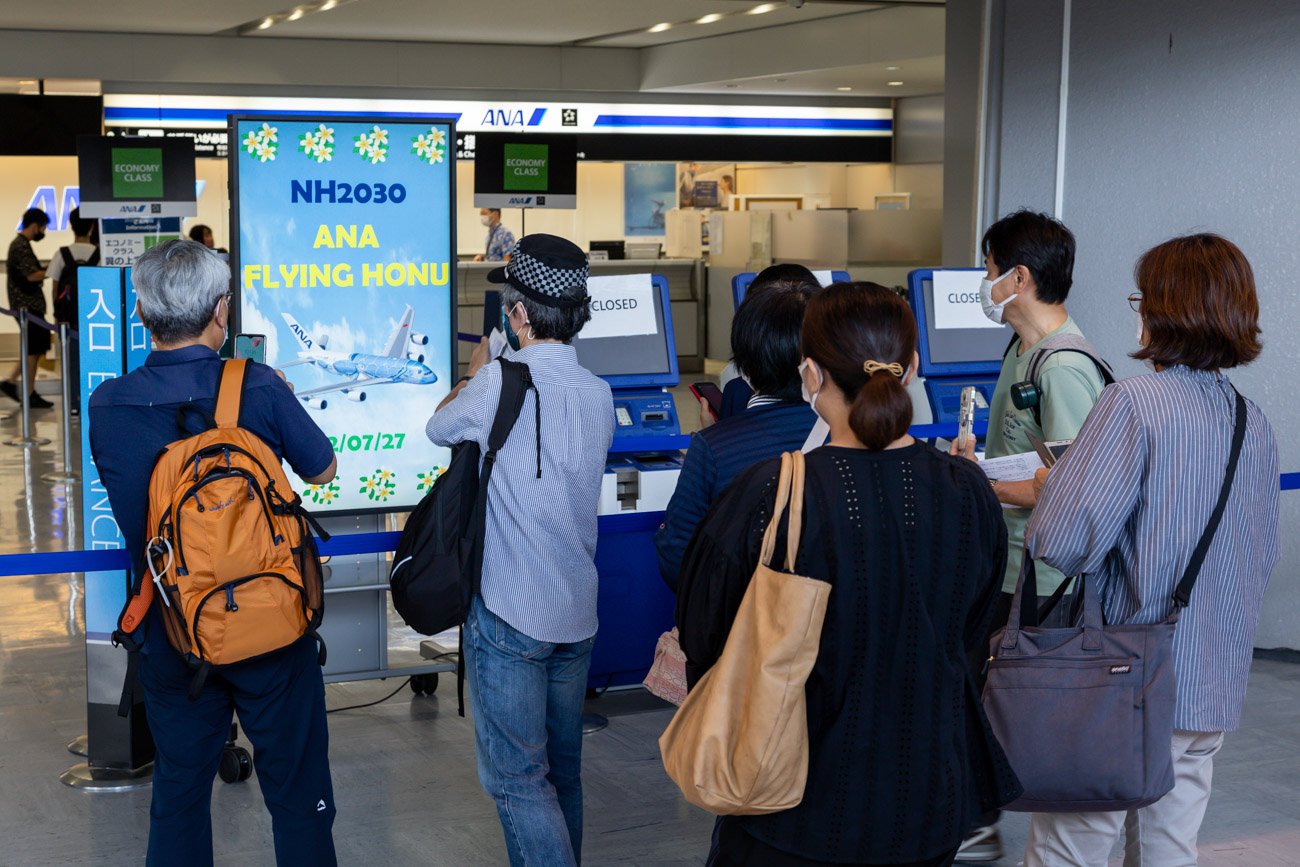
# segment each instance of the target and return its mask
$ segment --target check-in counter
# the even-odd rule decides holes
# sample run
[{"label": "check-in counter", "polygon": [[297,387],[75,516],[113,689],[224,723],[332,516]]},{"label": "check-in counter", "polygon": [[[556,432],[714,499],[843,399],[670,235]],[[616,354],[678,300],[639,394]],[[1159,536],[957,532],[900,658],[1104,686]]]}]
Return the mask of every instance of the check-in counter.
[{"label": "check-in counter", "polygon": [[[705,351],[705,285],[704,262],[694,259],[628,259],[590,262],[592,276],[646,273],[661,274],[668,280],[679,369],[685,373],[697,373],[703,370]],[[471,334],[481,333],[483,324],[485,292],[499,288],[487,281],[486,274],[501,263],[480,262],[458,262],[457,288],[458,296],[458,331]],[[462,342],[459,346],[459,361],[462,367],[468,364],[472,346]]]}]

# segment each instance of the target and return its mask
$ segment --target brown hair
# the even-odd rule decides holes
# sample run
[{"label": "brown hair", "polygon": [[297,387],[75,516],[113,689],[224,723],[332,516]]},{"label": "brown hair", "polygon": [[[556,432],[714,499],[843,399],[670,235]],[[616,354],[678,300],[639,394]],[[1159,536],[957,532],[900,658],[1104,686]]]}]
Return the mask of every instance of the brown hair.
[{"label": "brown hair", "polygon": [[1161,367],[1181,365],[1200,370],[1231,368],[1253,361],[1261,353],[1258,300],[1251,266],[1239,248],[1227,239],[1213,234],[1197,234],[1174,238],[1145,252],[1135,267],[1135,281],[1142,294],[1140,311],[1146,334],[1147,345],[1131,355],[1136,359],[1147,360]]},{"label": "brown hair", "polygon": [[912,403],[900,376],[882,368],[868,374],[864,369],[865,362],[898,363],[905,372],[910,365],[917,341],[917,323],[907,303],[894,291],[872,282],[838,283],[812,295],[807,302],[802,333],[802,353],[815,361],[843,392],[851,407],[849,422],[856,437],[870,450],[880,450],[906,434],[912,420]]}]

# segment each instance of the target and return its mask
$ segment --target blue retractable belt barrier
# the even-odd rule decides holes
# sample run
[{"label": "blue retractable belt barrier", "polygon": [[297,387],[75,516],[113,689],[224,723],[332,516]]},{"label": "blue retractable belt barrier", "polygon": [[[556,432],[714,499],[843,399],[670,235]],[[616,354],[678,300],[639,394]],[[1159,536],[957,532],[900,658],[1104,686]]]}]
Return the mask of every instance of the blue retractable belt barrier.
[{"label": "blue retractable belt barrier", "polygon": [[[0,555],[0,577],[125,570],[131,568],[130,557],[125,548],[87,551],[61,551]],[[322,556],[337,556],[393,552],[400,537],[400,532],[376,532],[333,536],[329,541],[318,542]],[[925,439],[956,436],[958,426],[950,424],[914,425],[909,432],[917,438]],[[610,530],[629,531],[633,526],[610,519],[635,519],[637,528],[641,523],[657,525],[660,519],[657,512],[633,516],[603,516],[602,524],[611,524]],[[1300,472],[1280,474],[1280,487],[1282,491],[1300,490]],[[988,425],[977,422],[974,429],[977,435],[983,435]],[[689,437],[678,438],[680,446],[688,445]]]}]

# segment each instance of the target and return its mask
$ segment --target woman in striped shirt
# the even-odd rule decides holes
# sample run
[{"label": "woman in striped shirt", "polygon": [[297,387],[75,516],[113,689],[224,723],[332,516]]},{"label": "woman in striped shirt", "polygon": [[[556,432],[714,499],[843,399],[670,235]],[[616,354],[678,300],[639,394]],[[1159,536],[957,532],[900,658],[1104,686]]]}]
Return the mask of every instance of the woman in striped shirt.
[{"label": "woman in striped shirt", "polygon": [[[1236,245],[1216,235],[1201,234],[1173,239],[1150,250],[1139,260],[1131,303],[1140,316],[1138,357],[1157,371],[1107,387],[1067,454],[1048,476],[1027,531],[1027,552],[1069,575],[1086,573],[1098,579],[1108,623],[1157,623],[1169,617],[1174,588],[1206,526],[1223,481],[1234,427],[1235,389],[1221,371],[1251,362],[1260,354],[1257,298],[1251,266]],[[1238,726],[1263,594],[1279,555],[1278,455],[1273,430],[1259,408],[1249,401],[1245,441],[1223,520],[1208,551],[1188,607],[1181,612],[1174,639],[1178,690],[1173,741],[1176,787],[1156,804],[1131,812],[1033,815],[1025,865],[1105,865],[1122,827],[1125,833],[1125,864],[1196,865],[1197,835],[1209,798],[1213,758],[1227,733]]]}]

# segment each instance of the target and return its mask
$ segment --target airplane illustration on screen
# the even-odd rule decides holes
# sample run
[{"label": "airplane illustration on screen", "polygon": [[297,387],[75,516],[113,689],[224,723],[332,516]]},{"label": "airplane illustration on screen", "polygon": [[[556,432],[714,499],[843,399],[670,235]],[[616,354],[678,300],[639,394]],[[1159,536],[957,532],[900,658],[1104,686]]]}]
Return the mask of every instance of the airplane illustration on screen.
[{"label": "airplane illustration on screen", "polygon": [[399,383],[422,385],[436,383],[437,375],[425,363],[425,356],[420,348],[428,344],[428,336],[411,331],[414,310],[409,304],[381,354],[336,352],[328,350],[328,334],[314,338],[288,313],[280,313],[301,346],[296,359],[276,366],[281,369],[304,364],[313,364],[330,374],[346,378],[343,382],[298,391],[294,394],[312,409],[323,410],[329,405],[324,395],[338,393],[355,402],[366,401],[366,387]]}]

